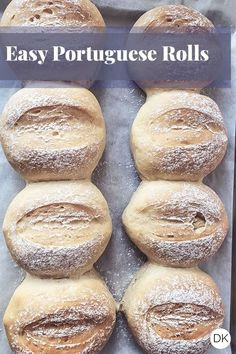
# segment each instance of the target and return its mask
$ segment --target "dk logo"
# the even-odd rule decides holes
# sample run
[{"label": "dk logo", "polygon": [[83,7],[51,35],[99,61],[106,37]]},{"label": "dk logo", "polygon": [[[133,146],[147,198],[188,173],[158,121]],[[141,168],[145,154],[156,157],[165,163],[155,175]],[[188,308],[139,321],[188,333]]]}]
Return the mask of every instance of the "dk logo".
[{"label": "dk logo", "polygon": [[210,340],[213,347],[217,349],[224,349],[228,347],[230,345],[231,341],[231,336],[229,332],[227,330],[223,329],[217,329],[211,333]]}]

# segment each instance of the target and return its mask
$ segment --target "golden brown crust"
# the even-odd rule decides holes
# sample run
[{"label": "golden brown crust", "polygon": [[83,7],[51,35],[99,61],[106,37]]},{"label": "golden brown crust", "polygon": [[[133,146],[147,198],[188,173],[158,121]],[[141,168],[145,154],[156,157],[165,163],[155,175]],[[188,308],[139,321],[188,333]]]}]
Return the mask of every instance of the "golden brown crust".
[{"label": "golden brown crust", "polygon": [[80,274],[92,268],[93,264],[98,260],[108,243],[111,235],[112,227],[108,206],[104,198],[100,192],[91,182],[85,181],[62,181],[60,182],[49,182],[33,183],[29,185],[15,197],[8,209],[4,221],[3,230],[8,248],[12,256],[23,269],[32,274],[43,277],[67,277],[73,274]]},{"label": "golden brown crust", "polygon": [[54,0],[50,1],[46,0],[23,0],[12,0],[6,9],[1,19],[1,26],[63,26],[94,27],[105,27],[104,21],[100,13],[94,4],[88,0]]},{"label": "golden brown crust", "polygon": [[216,103],[208,97],[202,95],[191,91],[175,90],[161,92],[148,98],[147,102],[142,106],[133,124],[131,132],[131,146],[137,168],[140,174],[142,179],[151,180],[163,179],[174,180],[197,181],[202,179],[216,168],[223,158],[225,154],[227,146],[227,138],[221,113]]},{"label": "golden brown crust", "polygon": [[46,180],[79,179],[89,179],[93,171],[102,155],[105,145],[105,125],[100,106],[93,94],[86,89],[78,88],[26,88],[19,91],[14,95],[10,99],[6,105],[1,117],[1,139],[4,151],[10,163],[25,179],[33,181]]},{"label": "golden brown crust", "polygon": [[147,263],[137,274],[127,289],[122,302],[122,308],[128,321],[129,326],[135,337],[144,350],[151,354],[165,354],[169,353],[182,354],[204,354],[210,342],[209,338],[212,331],[222,325],[224,313],[221,297],[214,281],[205,273],[196,268],[180,269],[161,267],[155,264]]},{"label": "golden brown crust", "polygon": [[221,201],[214,191],[204,185],[196,183],[186,182],[153,181],[151,182],[142,182],[138,189],[134,194],[129,204],[125,210],[122,219],[129,236],[132,240],[147,256],[151,260],[163,265],[179,267],[190,267],[206,261],[217,252],[227,234],[228,228],[227,214]]},{"label": "golden brown crust", "polygon": [[9,304],[4,317],[4,323],[9,342],[14,353],[41,354],[94,354],[100,352],[111,335],[115,323],[116,311],[116,304],[105,284],[99,277],[94,270],[82,276],[78,279],[63,279],[59,280],[41,279],[29,276],[22,283],[15,292]]}]

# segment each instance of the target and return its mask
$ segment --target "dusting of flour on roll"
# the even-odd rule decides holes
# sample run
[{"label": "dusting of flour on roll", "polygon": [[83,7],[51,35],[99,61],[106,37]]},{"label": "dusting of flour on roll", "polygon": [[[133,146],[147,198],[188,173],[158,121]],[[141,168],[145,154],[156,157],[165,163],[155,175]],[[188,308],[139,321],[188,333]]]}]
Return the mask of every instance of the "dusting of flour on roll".
[{"label": "dusting of flour on roll", "polygon": [[154,181],[152,182],[142,182],[129,203],[123,214],[123,221],[126,230],[129,236],[132,240],[147,256],[151,260],[163,265],[179,267],[191,267],[206,261],[217,252],[226,236],[228,229],[228,224],[227,215],[223,204],[215,192],[208,187],[202,184],[187,182]]},{"label": "dusting of flour on roll", "polygon": [[[78,33],[104,33],[106,26],[101,14],[95,5],[90,0],[37,0],[12,0],[5,10],[0,21],[0,26],[5,27],[15,27],[17,32],[31,32],[32,28],[36,28],[36,33],[39,33],[37,29],[38,27],[40,32],[52,33],[51,27],[55,33],[67,33],[71,32]],[[97,65],[93,65],[87,78],[75,81],[79,86],[89,88],[96,79],[100,66],[98,62]],[[88,44],[86,38],[80,36],[79,40],[81,48],[86,49]],[[66,44],[68,48],[73,48],[75,43],[73,35],[72,40],[68,39]],[[53,46],[49,38],[48,46],[47,44],[47,35],[44,35],[44,48]],[[32,49],[32,43],[25,43],[24,50],[30,52]],[[93,45],[103,45],[103,41],[101,37],[101,41],[96,38],[96,43]],[[57,70],[64,71],[64,68],[62,68]],[[62,59],[62,53],[59,59]]]},{"label": "dusting of flour on roll", "polygon": [[68,354],[76,354],[80,353],[93,354],[99,353],[105,345],[111,334],[115,323],[116,311],[116,304],[105,284],[95,271],[91,271],[77,279],[62,279],[58,280],[44,279],[28,276],[16,290],[9,304],[4,317],[4,324],[10,345],[14,353]]},{"label": "dusting of flour on roll", "polygon": [[149,97],[147,101],[141,108],[133,124],[131,132],[131,147],[137,169],[142,179],[151,180],[163,179],[170,180],[174,180],[197,181],[202,179],[216,168],[222,160],[225,154],[227,146],[227,137],[221,112],[216,103],[210,98],[195,92],[180,90],[173,90],[169,91],[164,91]]},{"label": "dusting of flour on roll", "polygon": [[4,221],[3,230],[8,248],[15,261],[24,269],[30,273],[42,277],[49,277],[60,278],[83,273],[91,268],[101,255],[106,247],[111,236],[112,228],[111,220],[108,207],[106,202],[100,191],[90,182],[86,181],[60,181],[56,182],[43,182],[30,184],[14,198],[7,211]]},{"label": "dusting of flour on roll", "polygon": [[[158,33],[158,32],[165,33],[195,33],[193,34],[202,33],[211,33],[215,28],[211,21],[198,11],[192,8],[181,5],[165,5],[163,6],[159,6],[148,11],[139,18],[131,29],[131,33]],[[210,81],[196,80],[190,82],[178,80],[178,81],[173,80],[161,81],[155,80],[151,82],[139,79],[139,73],[135,71],[135,67],[130,66],[132,77],[143,90],[149,95],[156,91],[156,92],[162,87],[167,87],[171,89],[176,87],[179,88],[191,88],[189,89],[197,88],[198,90],[209,85]]]},{"label": "dusting of flour on roll", "polygon": [[164,6],[160,6],[152,9],[148,11],[139,18],[134,25],[133,28],[138,27],[143,28],[143,30],[147,32],[153,29],[166,28],[170,30],[177,31],[186,28],[191,32],[210,31],[214,26],[210,20],[198,11],[192,8],[186,6],[180,5],[168,5]]},{"label": "dusting of flour on roll", "polygon": [[51,0],[53,1],[45,0],[12,0],[4,12],[1,21],[1,26],[68,26],[66,27],[77,26],[78,28],[89,27],[105,27],[104,21],[99,11],[93,3],[88,0]]},{"label": "dusting of flour on roll", "polygon": [[101,157],[105,147],[106,134],[104,121],[100,106],[94,95],[88,90],[81,88],[26,88],[19,91],[11,97],[4,109],[1,119],[1,140],[4,151],[8,160],[16,171],[26,179],[31,181],[77,179],[89,179],[92,173]]},{"label": "dusting of flour on roll", "polygon": [[210,343],[210,335],[212,331],[218,328],[222,325],[224,317],[224,312],[221,298],[217,287],[213,280],[205,273],[196,268],[183,269],[162,267],[154,264],[146,263],[137,274],[127,289],[122,302],[122,309],[127,319],[129,326],[138,342],[147,353],[154,354],[203,354],[207,349]]},{"label": "dusting of flour on roll", "polygon": [[[223,304],[217,287],[212,278],[197,268],[189,268],[206,261],[217,252],[225,237],[228,229],[228,221],[224,206],[218,196],[209,188],[201,183],[204,177],[215,170],[224,157],[227,146],[227,137],[222,116],[219,108],[213,100],[197,92],[210,83],[203,80],[184,81],[148,82],[136,79],[137,84],[147,93],[147,100],[138,113],[131,130],[131,148],[138,173],[143,181],[133,196],[122,217],[125,228],[130,238],[148,256],[148,261],[136,275],[126,291],[120,307],[127,319],[129,327],[141,347],[149,354],[204,354],[209,347],[211,333],[223,324],[224,316]],[[133,26],[131,33],[137,32],[192,33],[214,32],[214,26],[207,18],[195,10],[181,5],[159,6],[147,12]],[[135,72],[131,72],[133,76],[135,81]],[[182,90],[188,88],[193,90]]]}]

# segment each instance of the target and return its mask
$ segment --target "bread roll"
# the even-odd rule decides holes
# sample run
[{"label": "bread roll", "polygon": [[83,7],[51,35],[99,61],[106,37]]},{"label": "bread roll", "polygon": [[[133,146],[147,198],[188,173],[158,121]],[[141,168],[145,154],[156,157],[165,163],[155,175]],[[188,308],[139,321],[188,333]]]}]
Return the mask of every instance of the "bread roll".
[{"label": "bread roll", "polygon": [[8,339],[11,347],[14,353],[51,354],[76,354],[80,353],[93,354],[98,353],[104,346],[113,330],[116,314],[116,305],[104,282],[103,282],[94,271],[85,274],[80,279],[63,279],[57,280],[41,279],[34,277],[28,276],[16,290],[9,304],[4,317],[4,323]]},{"label": "bread roll", "polygon": [[[210,20],[196,10],[182,5],[165,5],[154,8],[148,11],[140,17],[131,29],[131,33],[144,33],[143,40],[147,47],[149,47],[153,41],[151,37],[146,36],[146,33],[179,33],[200,33],[211,32],[214,30],[214,26]],[[166,64],[162,67],[159,62],[155,67],[153,62],[152,69],[148,70],[147,66],[143,68],[146,73],[146,80],[144,74],[140,75],[140,67],[133,64],[129,65],[129,71],[133,80],[149,95],[160,88],[196,89],[196,88],[200,89],[210,84],[211,80],[201,80],[206,75],[202,74],[199,78],[196,79],[192,77],[191,80],[184,80],[174,79],[174,77],[164,80],[157,79],[159,78],[158,72],[169,71],[167,72],[172,72],[176,71],[176,62],[170,63],[169,61],[167,69]],[[188,64],[181,69],[189,73],[187,77],[191,77],[193,70]],[[134,38],[135,37],[131,36],[130,50],[133,46]],[[154,71],[156,75],[152,75]]]},{"label": "bread roll", "polygon": [[188,31],[194,32],[204,30],[202,29],[209,30],[214,27],[211,21],[203,15],[198,11],[190,7],[185,6],[181,5],[166,5],[162,6],[159,6],[146,12],[135,22],[134,27],[138,27],[143,28],[144,31],[147,32],[160,27],[167,28],[171,31],[172,27],[175,31],[181,28],[188,27]]},{"label": "bread roll", "polygon": [[69,27],[73,26],[84,27],[105,27],[104,21],[100,13],[94,4],[88,0],[35,0],[12,0],[3,14],[1,21],[1,26],[65,26]]},{"label": "bread roll", "polygon": [[26,179],[32,181],[72,179],[86,179],[90,178],[93,171],[102,155],[105,145],[105,126],[101,109],[94,95],[86,89],[78,88],[24,88],[12,96],[6,105],[2,115],[0,127],[1,129],[1,141],[7,158],[13,167],[20,174]]},{"label": "bread roll", "polygon": [[216,103],[210,98],[191,91],[173,90],[171,91],[166,91],[150,97],[147,101],[141,108],[133,124],[131,134],[131,146],[137,168],[142,179],[151,180],[163,179],[172,180],[180,180],[195,181],[200,180],[214,170],[222,160],[225,154],[227,146],[227,138],[221,113]]},{"label": "bread roll", "polygon": [[155,181],[151,182],[142,182],[138,189],[134,194],[129,204],[123,214],[123,222],[126,229],[127,233],[132,240],[147,256],[151,260],[160,264],[178,267],[190,267],[206,261],[217,252],[223,241],[228,231],[228,225],[227,216],[223,204],[215,192],[205,185],[193,183],[181,182]]},{"label": "bread roll", "polygon": [[138,273],[128,288],[123,299],[122,306],[130,328],[139,343],[147,353],[154,354],[201,354],[206,351],[210,343],[209,339],[211,332],[222,325],[224,314],[221,298],[216,285],[210,276],[196,268],[184,269],[165,268],[154,264],[146,264]]},{"label": "bread roll", "polygon": [[28,272],[35,275],[43,277],[51,277],[60,278],[84,272],[92,268],[93,264],[98,260],[107,245],[111,235],[112,226],[107,204],[101,193],[92,183],[85,181],[62,181],[60,182],[48,182],[34,183],[29,185],[17,195],[8,208],[3,225],[3,230],[8,248],[15,261],[24,269]]},{"label": "bread roll", "polygon": [[192,32],[211,31],[214,27],[211,21],[203,15],[198,11],[192,8],[181,5],[166,5],[164,6],[160,6],[152,9],[143,14],[136,22],[133,27],[133,29],[138,28],[142,29],[142,31],[148,32],[159,29],[160,27],[168,29],[169,33],[172,29],[174,33],[175,32],[188,27],[187,31]]}]

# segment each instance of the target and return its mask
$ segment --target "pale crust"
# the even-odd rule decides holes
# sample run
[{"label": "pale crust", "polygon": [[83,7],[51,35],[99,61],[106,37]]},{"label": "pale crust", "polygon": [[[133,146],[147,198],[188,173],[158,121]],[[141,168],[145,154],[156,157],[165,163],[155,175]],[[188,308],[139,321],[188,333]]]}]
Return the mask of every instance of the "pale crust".
[{"label": "pale crust", "polygon": [[62,279],[58,280],[46,279],[42,280],[28,275],[21,285],[16,290],[9,304],[4,316],[4,324],[10,345],[14,353],[19,354],[88,354],[94,354],[100,352],[111,335],[115,323],[116,313],[116,304],[105,284],[94,270],[82,276],[78,279]]},{"label": "pale crust", "polygon": [[217,104],[210,98],[191,91],[175,90],[164,91],[149,97],[147,101],[141,108],[133,124],[131,132],[131,148],[133,153],[136,166],[142,179],[151,180],[163,179],[172,180],[176,180],[197,181],[202,179],[216,168],[224,157],[227,146],[227,138],[222,116]]},{"label": "pale crust", "polygon": [[69,26],[76,26],[81,28],[88,27],[105,27],[104,21],[99,11],[94,4],[88,0],[51,0],[53,1],[45,0],[12,0],[6,9],[1,19],[1,26]]},{"label": "pale crust", "polygon": [[129,203],[123,214],[122,220],[128,235],[131,239],[147,256],[151,260],[163,265],[178,267],[190,267],[206,261],[217,252],[226,236],[228,229],[228,224],[227,215],[223,204],[215,192],[208,187],[202,184],[187,182],[153,181],[151,182],[142,182]]},{"label": "pale crust", "polygon": [[168,5],[157,7],[148,11],[139,18],[134,25],[133,30],[137,27],[143,28],[144,31],[149,31],[153,29],[158,29],[159,27],[172,28],[176,31],[181,28],[188,27],[189,30],[196,31],[201,29],[201,28],[206,30],[214,28],[214,26],[210,20],[203,15],[198,11],[192,8],[181,5]]},{"label": "pale crust", "polygon": [[94,95],[86,89],[78,88],[26,88],[19,91],[10,98],[3,111],[0,124],[1,130],[1,140],[5,154],[11,164],[16,170],[20,174],[27,180],[35,181],[46,180],[79,179],[89,179],[92,173],[101,157],[105,147],[106,134],[104,121],[100,106]]},{"label": "pale crust", "polygon": [[171,353],[180,354],[201,354],[206,351],[210,343],[209,338],[211,332],[222,325],[224,316],[224,312],[221,298],[216,285],[210,276],[196,268],[182,269],[168,268],[149,263],[146,263],[137,274],[126,291],[122,303],[122,308],[128,321],[129,326],[135,337],[144,350],[151,354],[167,354]]},{"label": "pale crust", "polygon": [[[214,26],[211,21],[195,9],[181,5],[165,5],[163,6],[159,6],[143,14],[136,22],[132,28],[131,33],[151,33],[149,32],[176,33],[178,32],[185,33],[213,32]],[[139,77],[139,72],[135,73],[135,68],[131,66],[132,77],[148,96],[154,92],[158,92],[160,87],[191,89],[196,88],[200,89],[209,85],[210,81],[197,80],[189,82],[187,81],[161,81],[156,80],[152,81],[148,81],[135,79]]]},{"label": "pale crust", "polygon": [[90,182],[86,181],[60,181],[56,182],[43,182],[30,184],[14,198],[8,209],[4,220],[3,229],[7,245],[12,256],[19,265],[28,272],[35,275],[43,277],[67,277],[74,274],[80,274],[92,268],[93,264],[98,260],[108,243],[111,236],[112,228],[111,220],[108,207],[106,202],[100,191]]}]

